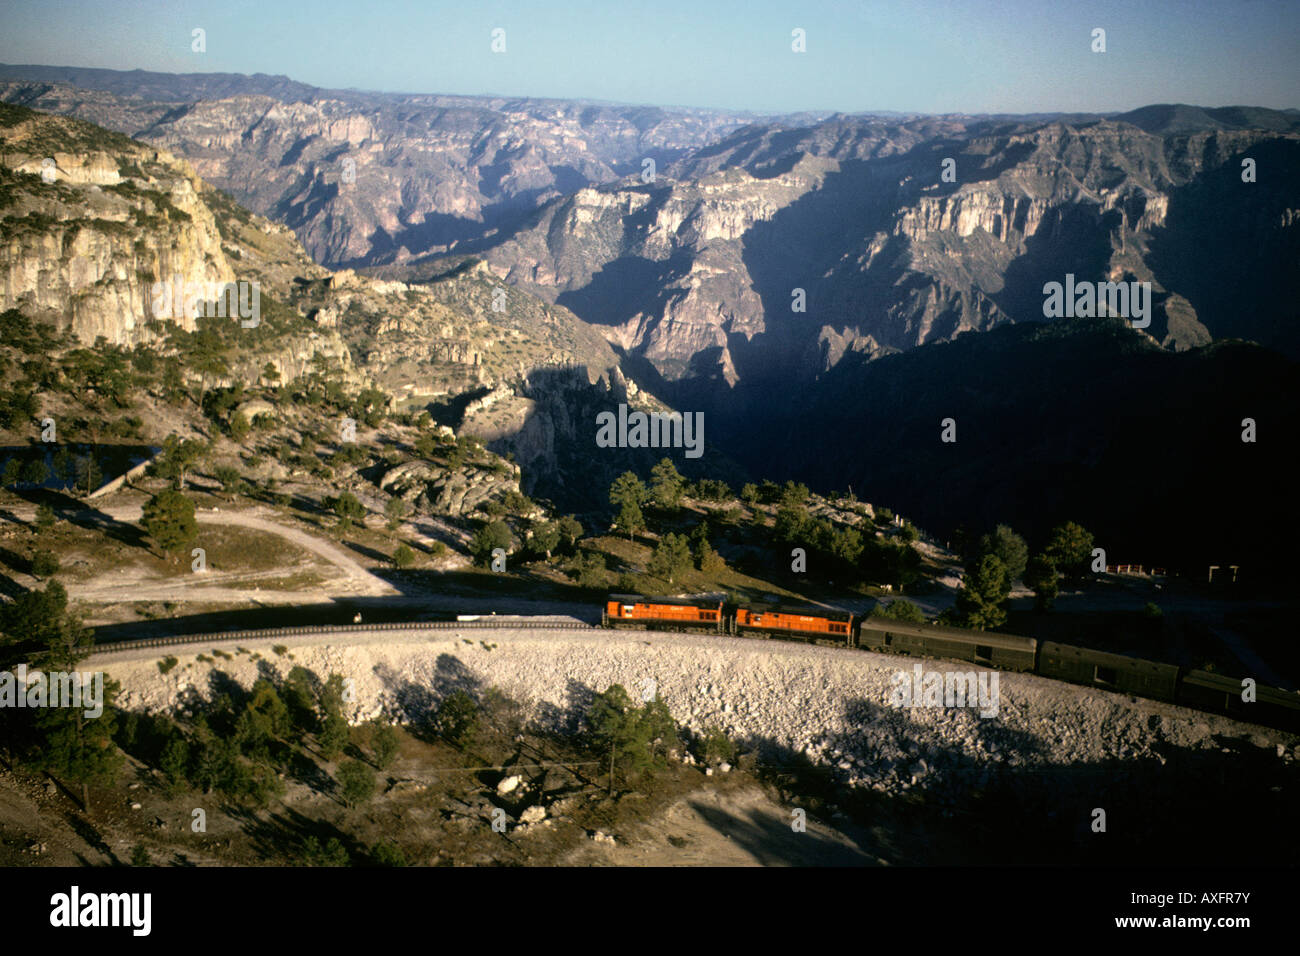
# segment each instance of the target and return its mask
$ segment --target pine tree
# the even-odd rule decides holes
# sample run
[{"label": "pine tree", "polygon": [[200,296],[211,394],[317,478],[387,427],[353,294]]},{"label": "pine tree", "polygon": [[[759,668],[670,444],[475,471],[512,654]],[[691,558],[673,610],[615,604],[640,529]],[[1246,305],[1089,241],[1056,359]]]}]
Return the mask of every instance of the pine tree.
[{"label": "pine tree", "polygon": [[660,540],[650,560],[648,569],[652,575],[663,579],[671,584],[691,567],[692,561],[690,548],[686,538],[674,533],[668,533]]},{"label": "pine tree", "polygon": [[194,504],[179,491],[168,489],[156,495],[143,507],[142,526],[163,552],[173,556],[188,550],[198,536]]},{"label": "pine tree", "polygon": [[666,457],[651,469],[651,479],[650,496],[655,506],[666,511],[676,509],[680,503],[684,492],[684,479],[670,459]]},{"label": "pine tree", "polygon": [[628,535],[630,541],[637,532],[645,528],[644,516],[641,507],[645,500],[647,492],[645,486],[635,474],[629,471],[618,477],[610,488],[610,502],[619,508],[615,521],[617,527]]},{"label": "pine tree", "polygon": [[982,557],[974,567],[968,571],[963,586],[958,593],[954,609],[960,621],[964,626],[979,630],[999,627],[1006,621],[1006,613],[1003,604],[1009,595],[1010,586],[1005,567],[995,555],[987,554]]},{"label": "pine tree", "polygon": [[1038,555],[1027,562],[1024,583],[1036,593],[1036,610],[1043,612],[1050,610],[1058,594],[1058,570],[1052,559],[1044,555]]}]

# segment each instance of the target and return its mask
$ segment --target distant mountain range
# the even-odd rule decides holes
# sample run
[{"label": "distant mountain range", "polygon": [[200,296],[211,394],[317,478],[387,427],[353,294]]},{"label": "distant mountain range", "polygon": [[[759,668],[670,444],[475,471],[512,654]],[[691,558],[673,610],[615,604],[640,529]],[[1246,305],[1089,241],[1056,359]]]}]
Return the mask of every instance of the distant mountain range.
[{"label": "distant mountain range", "polygon": [[[1150,106],[1122,114],[1005,116],[823,115],[778,116],[548,100],[327,91],[275,76],[179,75],[0,65],[0,101],[90,121],[170,151],[241,204],[293,230],[315,263],[438,290],[453,277],[472,277],[484,303],[494,284],[514,286],[533,316],[563,325],[563,362],[606,371],[676,408],[706,412],[707,446],[763,476],[774,472],[888,501],[940,529],[965,522],[1020,521],[1028,532],[1073,516],[1092,521],[1131,551],[1265,547],[1219,524],[1194,541],[1175,534],[1190,508],[1207,507],[1237,473],[1263,492],[1249,507],[1294,517],[1281,488],[1269,484],[1274,453],[1224,446],[1209,467],[1196,463],[1199,447],[1252,415],[1272,441],[1295,423],[1293,406],[1280,399],[1293,379],[1300,338],[1294,282],[1300,257],[1300,113],[1245,107]],[[1045,326],[1043,288],[1070,276],[1085,282],[1151,283],[1151,325],[1117,332],[1114,321],[1068,320]],[[583,425],[551,402],[546,413],[563,428],[530,431],[526,409],[492,427],[501,447],[544,448],[553,481],[573,483],[585,458]],[[376,371],[397,355],[375,331],[391,327],[378,319],[360,345]],[[931,447],[940,415],[962,420],[963,452]],[[1132,470],[1157,473],[1166,492],[1133,505]],[[374,316],[387,309],[379,283],[367,293]],[[580,413],[590,418],[599,396],[583,393]],[[545,350],[520,357],[521,377]]]}]

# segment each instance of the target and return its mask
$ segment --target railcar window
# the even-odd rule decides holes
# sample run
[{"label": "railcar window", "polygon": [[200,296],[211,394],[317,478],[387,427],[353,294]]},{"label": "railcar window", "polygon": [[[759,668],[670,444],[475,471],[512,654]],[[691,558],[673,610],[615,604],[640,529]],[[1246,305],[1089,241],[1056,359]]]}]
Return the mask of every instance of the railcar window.
[{"label": "railcar window", "polygon": [[992,658],[992,647],[988,645],[976,645],[975,650],[975,657],[977,661],[991,662]]},{"label": "railcar window", "polygon": [[1094,678],[1097,683],[1114,685],[1117,681],[1117,673],[1115,669],[1098,666],[1094,667]]}]

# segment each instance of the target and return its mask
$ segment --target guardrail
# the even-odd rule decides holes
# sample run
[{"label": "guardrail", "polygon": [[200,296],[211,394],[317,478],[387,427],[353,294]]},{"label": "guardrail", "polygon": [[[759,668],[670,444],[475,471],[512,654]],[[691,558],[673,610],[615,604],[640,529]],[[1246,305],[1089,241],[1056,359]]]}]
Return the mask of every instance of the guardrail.
[{"label": "guardrail", "polygon": [[128,650],[286,637],[337,634],[341,635],[379,631],[399,631],[499,629],[505,627],[527,629],[557,629],[564,630],[593,629],[596,625],[575,621],[547,621],[499,619],[455,622],[397,622],[365,624],[327,625],[218,632],[96,644],[91,654],[109,653]]}]

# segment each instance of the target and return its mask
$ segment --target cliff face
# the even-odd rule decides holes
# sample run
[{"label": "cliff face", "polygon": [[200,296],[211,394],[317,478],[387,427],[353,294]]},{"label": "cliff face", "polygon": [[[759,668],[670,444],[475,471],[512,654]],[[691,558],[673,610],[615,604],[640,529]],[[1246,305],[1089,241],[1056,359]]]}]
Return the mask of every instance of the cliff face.
[{"label": "cliff face", "polygon": [[[160,280],[209,285],[235,282],[238,277],[224,253],[213,216],[199,196],[191,169],[167,153],[130,145],[110,153],[89,148],[85,153],[47,148],[54,145],[75,145],[78,130],[52,126],[30,117],[0,130],[4,148],[0,177],[4,186],[3,255],[0,259],[0,309],[19,307],[57,320],[88,345],[101,335],[112,344],[131,346],[157,337],[148,325],[156,317],[153,284]],[[193,317],[178,312],[176,319],[186,330],[194,327]]]},{"label": "cliff face", "polygon": [[[546,204],[523,227],[486,250],[487,259],[511,281],[567,306],[671,381],[736,383],[798,373],[800,381],[825,371],[851,351],[878,355],[1010,322],[1043,320],[1043,285],[1072,273],[1082,280],[1151,282],[1155,301],[1148,334],[1167,348],[1184,349],[1221,337],[1246,336],[1285,350],[1300,346],[1289,322],[1281,280],[1300,243],[1290,212],[1300,204],[1300,189],[1292,179],[1243,183],[1241,159],[1264,156],[1274,169],[1300,168],[1300,137],[1291,129],[1203,129],[1190,133],[1150,132],[1123,121],[1022,123],[981,120],[835,120],[805,129],[748,128],[674,163],[656,183],[629,182],[586,189]],[[1228,235],[1263,248],[1276,269],[1253,268]],[[1226,282],[1251,301],[1246,310],[1213,291]],[[1271,323],[1245,318],[1272,311]]]},{"label": "cliff face", "polygon": [[[270,364],[286,384],[317,370],[322,360],[353,385],[376,385],[410,407],[433,406],[458,425],[511,408],[520,384],[539,370],[558,369],[589,386],[619,363],[605,339],[564,309],[509,287],[481,261],[471,261],[421,284],[381,280],[346,270],[334,273],[313,264],[288,228],[251,215],[201,179],[186,161],[78,121],[0,105],[0,312],[12,309],[69,331],[84,345],[144,346],[161,354],[173,348],[172,334],[201,327],[184,305],[185,285],[256,287],[259,309],[249,328],[235,312],[222,318],[229,373],[205,372],[207,386],[259,381]],[[452,512],[469,508],[500,485],[468,472],[465,481],[426,489],[429,506]],[[535,436],[550,426],[525,414],[511,419],[513,427],[483,427],[492,439],[509,443],[520,430]],[[553,470],[554,443],[523,438],[531,462]],[[155,286],[183,286],[174,310]]]},{"label": "cliff face", "polygon": [[[544,200],[641,170],[647,158],[659,167],[741,125],[749,116],[718,111],[598,105],[571,101],[358,93],[246,80],[214,84],[201,77],[132,76],[104,71],[4,68],[8,75],[28,78],[0,84],[0,100],[94,122],[188,157],[197,173],[253,210],[290,225],[315,261],[329,265],[371,265],[448,251],[514,223]],[[79,89],[49,81],[63,78],[100,87]]]}]

